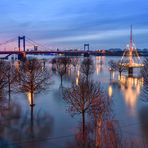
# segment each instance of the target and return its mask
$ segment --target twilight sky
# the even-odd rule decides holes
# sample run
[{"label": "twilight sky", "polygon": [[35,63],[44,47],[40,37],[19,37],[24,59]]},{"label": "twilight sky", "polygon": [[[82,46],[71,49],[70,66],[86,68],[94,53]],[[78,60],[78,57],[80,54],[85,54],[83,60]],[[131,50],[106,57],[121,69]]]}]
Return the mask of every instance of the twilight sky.
[{"label": "twilight sky", "polygon": [[91,49],[107,48],[116,47],[124,48],[129,41],[129,31],[131,23],[133,27],[134,40],[138,48],[148,48],[148,0],[0,0],[0,42],[10,39],[19,35],[25,35],[34,40],[43,44],[47,45],[51,48],[83,48],[83,43],[90,43]]}]

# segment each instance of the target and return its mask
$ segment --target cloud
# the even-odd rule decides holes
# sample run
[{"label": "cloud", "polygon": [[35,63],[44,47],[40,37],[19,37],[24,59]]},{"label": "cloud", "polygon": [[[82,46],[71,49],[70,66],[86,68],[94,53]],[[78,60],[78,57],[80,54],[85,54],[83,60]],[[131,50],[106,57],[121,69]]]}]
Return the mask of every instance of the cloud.
[{"label": "cloud", "polygon": [[[72,42],[83,41],[88,40],[92,41],[90,40],[112,40],[113,38],[117,38],[129,35],[129,30],[125,29],[127,30],[115,30],[103,31],[99,33],[81,35],[77,36],[71,36],[59,38],[51,39],[50,42],[70,42],[68,41]],[[135,29],[134,32],[135,35],[143,34],[148,33],[148,28],[146,29]]]}]

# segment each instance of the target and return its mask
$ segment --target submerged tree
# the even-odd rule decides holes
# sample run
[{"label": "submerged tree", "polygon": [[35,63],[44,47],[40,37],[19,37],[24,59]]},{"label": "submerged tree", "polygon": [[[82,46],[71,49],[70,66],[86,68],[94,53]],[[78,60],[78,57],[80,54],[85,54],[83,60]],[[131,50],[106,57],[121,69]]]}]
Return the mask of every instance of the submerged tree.
[{"label": "submerged tree", "polygon": [[122,73],[122,72],[127,71],[127,67],[125,66],[128,62],[129,61],[121,60],[117,62],[117,71],[119,72],[120,78]]},{"label": "submerged tree", "polygon": [[70,58],[66,57],[58,57],[60,58],[53,59],[52,62],[52,69],[56,71],[57,71],[58,75],[59,74],[61,81],[61,86],[63,81],[63,76],[66,74],[69,67],[71,63],[71,62]]},{"label": "submerged tree", "polygon": [[4,87],[5,89],[8,85],[9,102],[10,100],[10,94],[12,90],[12,86],[15,82],[16,81],[15,68],[12,63],[11,63],[7,61],[0,61],[0,90],[3,91],[7,90],[6,89],[4,90]]},{"label": "submerged tree", "polygon": [[[147,57],[144,61],[144,66],[141,71],[141,73],[144,79],[144,92],[145,96],[147,96],[148,92],[148,59]],[[148,97],[146,97],[146,98],[147,98]]]},{"label": "submerged tree", "polygon": [[81,72],[86,78],[88,80],[90,75],[94,73],[95,70],[93,60],[91,58],[87,58],[83,60],[81,66],[80,70]]},{"label": "submerged tree", "polygon": [[15,68],[13,64],[9,62],[6,62],[5,65],[5,72],[4,73],[6,77],[7,86],[8,86],[9,101],[10,101],[10,97],[12,96],[10,96],[12,91],[12,87],[13,87],[16,81],[16,73]]},{"label": "submerged tree", "polygon": [[7,84],[6,80],[6,76],[4,72],[5,70],[4,61],[0,61],[0,96],[2,96],[3,90],[4,88]]},{"label": "submerged tree", "polygon": [[112,60],[111,59],[108,63],[109,66],[109,70],[112,71],[118,71],[121,78],[121,76],[122,72],[127,70],[126,66],[123,64],[126,64],[128,62],[126,61],[121,60],[116,62]]},{"label": "submerged tree", "polygon": [[74,70],[76,70],[76,66],[78,65],[79,61],[78,57],[74,57],[76,58],[72,58],[71,62],[72,66],[73,64]]},{"label": "submerged tree", "polygon": [[109,70],[112,71],[116,71],[117,67],[117,63],[113,60],[111,60],[108,62],[109,68]]},{"label": "submerged tree", "polygon": [[74,83],[73,82],[71,88],[69,88],[65,89],[64,94],[64,100],[68,103],[69,107],[68,111],[71,112],[72,115],[79,114],[81,114],[82,118],[82,126],[83,140],[85,143],[85,139],[86,131],[85,132],[86,125],[86,114],[92,112],[93,109],[100,111],[103,109],[104,103],[102,99],[101,100],[102,94],[102,92],[99,84],[94,83],[93,81],[89,81],[85,78],[81,78],[78,85],[77,85]]},{"label": "submerged tree", "polygon": [[61,81],[61,85],[62,87],[63,77],[65,74],[66,73],[64,64],[62,63],[62,59],[60,58],[59,57],[56,61],[56,70],[58,73],[60,77]]},{"label": "submerged tree", "polygon": [[23,92],[28,93],[30,93],[31,97],[31,100],[30,105],[33,106],[34,104],[34,102],[33,95],[42,91],[43,90],[45,90],[51,84],[49,72],[47,68],[43,66],[42,65],[39,60],[33,59],[35,60],[26,61],[26,63],[22,63],[20,64],[19,73],[18,80],[17,78],[18,84],[18,89]]}]

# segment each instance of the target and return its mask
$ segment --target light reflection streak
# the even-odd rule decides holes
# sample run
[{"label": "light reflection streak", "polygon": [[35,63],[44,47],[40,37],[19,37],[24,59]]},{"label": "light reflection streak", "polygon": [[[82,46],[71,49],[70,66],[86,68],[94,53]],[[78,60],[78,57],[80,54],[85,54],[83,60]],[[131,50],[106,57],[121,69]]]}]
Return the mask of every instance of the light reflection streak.
[{"label": "light reflection streak", "polygon": [[31,93],[29,92],[27,92],[27,96],[29,105],[31,105]]},{"label": "light reflection streak", "polygon": [[80,78],[76,77],[76,85],[80,84],[79,83],[79,79]]},{"label": "light reflection streak", "polygon": [[135,115],[136,107],[138,99],[138,97],[141,91],[141,89],[143,85],[143,78],[127,77],[122,75],[120,79],[120,77],[118,78],[120,82],[121,85],[121,89],[125,99],[125,102],[127,106],[129,109],[131,115]]},{"label": "light reflection streak", "polygon": [[95,62],[96,66],[95,64],[96,68],[96,73],[98,76],[101,71],[102,69],[102,63],[103,65],[102,58],[103,57],[97,56],[96,57]]},{"label": "light reflection streak", "polygon": [[77,68],[76,81],[76,85],[79,85],[80,71],[80,66],[77,67]]},{"label": "light reflection streak", "polygon": [[19,71],[20,61],[16,61],[14,64],[17,71]]},{"label": "light reflection streak", "polygon": [[113,91],[112,87],[113,86],[109,85],[108,90],[108,96],[111,97],[112,97]]}]

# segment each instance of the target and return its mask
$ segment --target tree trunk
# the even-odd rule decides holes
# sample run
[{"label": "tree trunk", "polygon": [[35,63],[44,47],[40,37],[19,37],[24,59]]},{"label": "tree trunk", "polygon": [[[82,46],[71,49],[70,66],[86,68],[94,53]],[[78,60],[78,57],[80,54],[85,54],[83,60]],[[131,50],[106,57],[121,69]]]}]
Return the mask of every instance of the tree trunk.
[{"label": "tree trunk", "polygon": [[119,71],[120,76],[120,80],[121,78],[122,71]]},{"label": "tree trunk", "polygon": [[63,76],[61,74],[61,85],[62,87],[63,80]]},{"label": "tree trunk", "polygon": [[83,109],[82,114],[82,127],[83,137],[83,141],[85,144],[85,136],[86,138],[85,133],[86,135],[85,130],[85,111]]},{"label": "tree trunk", "polygon": [[11,85],[9,80],[8,88],[9,86],[8,90],[9,88],[8,92],[9,90],[8,94],[9,92],[9,101],[10,103],[11,95]]},{"label": "tree trunk", "polygon": [[[30,119],[30,130],[31,140],[35,139],[34,138],[34,106],[31,106]],[[32,147],[34,147],[34,141],[32,141],[31,144]]]}]

